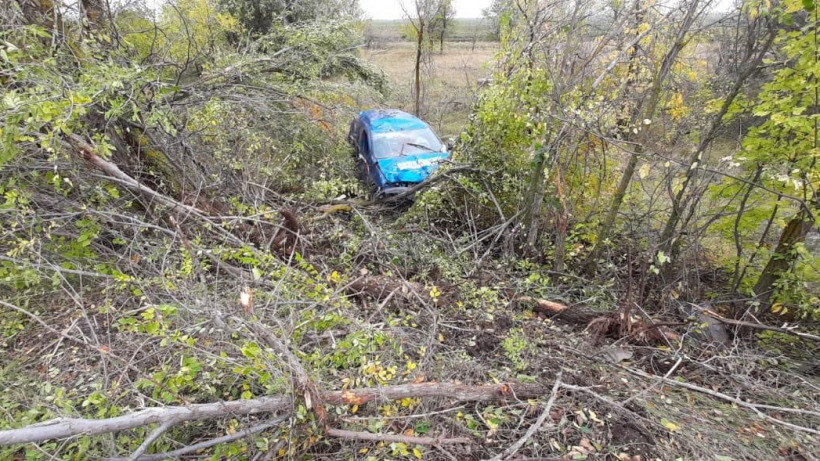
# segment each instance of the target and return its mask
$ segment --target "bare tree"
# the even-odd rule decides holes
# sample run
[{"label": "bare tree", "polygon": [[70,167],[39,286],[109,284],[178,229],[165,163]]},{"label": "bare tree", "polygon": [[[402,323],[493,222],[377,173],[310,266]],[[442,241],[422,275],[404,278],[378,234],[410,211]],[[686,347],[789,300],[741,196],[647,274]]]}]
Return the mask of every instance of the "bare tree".
[{"label": "bare tree", "polygon": [[414,114],[419,116],[422,108],[422,80],[421,76],[422,64],[429,53],[429,46],[425,36],[430,32],[432,22],[439,8],[440,0],[414,0],[412,4],[401,3],[401,7],[409,22],[415,36],[416,48],[414,71],[413,98],[414,96]]}]

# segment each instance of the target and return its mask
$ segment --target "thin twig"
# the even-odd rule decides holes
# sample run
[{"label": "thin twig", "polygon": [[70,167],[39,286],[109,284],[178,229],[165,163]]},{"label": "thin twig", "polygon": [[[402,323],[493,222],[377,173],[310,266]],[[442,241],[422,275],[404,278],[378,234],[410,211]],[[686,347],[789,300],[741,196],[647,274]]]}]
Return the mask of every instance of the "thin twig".
[{"label": "thin twig", "polygon": [[679,357],[677,361],[669,370],[663,377],[656,381],[651,385],[625,400],[620,404],[623,406],[645,394],[659,385],[671,376],[671,375],[678,367],[682,362],[682,357]]},{"label": "thin twig", "polygon": [[[671,380],[660,377],[663,382],[674,387],[681,387],[715,397],[732,403],[752,411],[762,418],[767,420],[773,423],[787,427],[791,429],[816,435],[820,435],[820,430],[804,427],[775,418],[761,411],[761,409],[769,409],[784,412],[816,416],[820,416],[819,412],[766,405],[747,402],[723,393],[688,383]],[[633,374],[646,378],[652,379],[657,377],[636,369],[625,367],[624,369]]]},{"label": "thin twig", "polygon": [[473,440],[467,437],[451,438],[442,438],[424,437],[408,436],[393,434],[382,434],[334,429],[328,429],[326,433],[328,436],[347,439],[353,439],[384,442],[424,445],[462,444],[469,444]]},{"label": "thin twig", "polygon": [[503,452],[498,454],[489,460],[491,461],[500,461],[505,458],[507,459],[513,456],[535,433],[544,423],[549,416],[553,405],[557,397],[557,393],[562,384],[561,380],[562,374],[559,372],[551,392],[551,395],[546,405],[544,410],[534,424],[530,426],[525,434],[519,440],[509,447]]},{"label": "thin twig", "polygon": [[150,434],[128,459],[128,461],[134,461],[138,460],[145,451],[149,448],[151,444],[155,441],[164,433],[174,426],[175,422],[164,422],[154,431]]},{"label": "thin twig", "polygon": [[[156,461],[177,458],[183,455],[196,452],[202,450],[218,445],[231,442],[265,430],[278,425],[290,417],[290,415],[285,415],[265,423],[228,435],[205,441],[172,451],[164,453],[145,455],[140,456],[136,461]],[[125,458],[114,458],[107,461],[125,461]]]},{"label": "thin twig", "polygon": [[382,310],[393,297],[402,287],[397,287],[389,293],[389,295],[384,299],[373,313],[367,320],[367,324],[371,323],[375,316],[381,312]]}]

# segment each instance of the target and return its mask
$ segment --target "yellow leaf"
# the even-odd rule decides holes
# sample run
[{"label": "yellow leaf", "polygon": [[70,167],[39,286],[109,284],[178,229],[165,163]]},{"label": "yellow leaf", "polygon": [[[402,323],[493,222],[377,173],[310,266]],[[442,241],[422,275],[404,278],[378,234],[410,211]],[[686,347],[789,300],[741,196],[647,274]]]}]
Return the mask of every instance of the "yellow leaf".
[{"label": "yellow leaf", "polygon": [[335,283],[339,283],[341,279],[341,277],[337,271],[333,271],[328,277],[329,281],[335,284]]},{"label": "yellow leaf", "polygon": [[674,423],[670,421],[665,418],[661,418],[661,425],[673,432],[679,431],[680,427]]},{"label": "yellow leaf", "polygon": [[413,451],[414,456],[418,459],[422,459],[422,455],[421,451],[417,448],[414,448]]},{"label": "yellow leaf", "polygon": [[647,177],[650,171],[650,167],[649,164],[645,164],[640,167],[640,168],[638,172],[640,179],[643,179]]}]

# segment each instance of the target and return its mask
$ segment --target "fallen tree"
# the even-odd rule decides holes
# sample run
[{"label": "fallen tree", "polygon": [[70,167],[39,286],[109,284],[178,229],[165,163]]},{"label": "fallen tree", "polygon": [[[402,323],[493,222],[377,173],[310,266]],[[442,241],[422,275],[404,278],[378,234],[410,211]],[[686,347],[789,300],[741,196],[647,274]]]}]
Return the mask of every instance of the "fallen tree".
[{"label": "fallen tree", "polygon": [[535,311],[549,316],[554,320],[559,320],[570,324],[581,325],[586,325],[596,319],[613,314],[608,312],[597,311],[581,305],[569,306],[557,302],[541,299],[535,299],[528,296],[518,296],[515,301],[521,303],[532,303]]},{"label": "fallen tree", "polygon": [[681,322],[662,323],[649,319],[634,320],[626,313],[613,311],[609,312],[597,310],[581,305],[570,306],[560,303],[543,299],[537,299],[526,296],[519,296],[514,299],[515,302],[532,304],[534,311],[547,315],[553,320],[562,322],[572,325],[584,326],[593,336],[600,337],[610,336],[625,337],[634,342],[665,343],[669,341],[676,341],[680,339],[679,335],[666,327],[686,324]]},{"label": "fallen tree", "polygon": [[[245,400],[225,401],[203,404],[149,408],[118,417],[105,419],[59,418],[16,429],[0,431],[0,445],[35,442],[79,436],[98,435],[126,430],[157,423],[167,426],[189,421],[216,419],[222,417],[282,412],[292,408],[293,399],[288,396],[269,396]],[[320,392],[321,402],[334,405],[361,405],[367,402],[397,400],[408,398],[444,398],[459,402],[477,401],[517,400],[540,397],[550,393],[550,387],[539,384],[520,384],[480,385],[476,386],[448,383],[418,383],[375,388],[368,388]]]}]

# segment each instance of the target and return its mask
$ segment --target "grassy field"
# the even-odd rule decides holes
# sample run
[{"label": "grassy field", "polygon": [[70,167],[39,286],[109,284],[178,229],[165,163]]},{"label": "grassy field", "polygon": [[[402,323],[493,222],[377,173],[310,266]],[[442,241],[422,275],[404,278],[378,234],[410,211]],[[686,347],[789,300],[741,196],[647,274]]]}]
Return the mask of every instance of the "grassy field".
[{"label": "grassy field", "polygon": [[[448,34],[447,40],[453,42],[477,42],[493,40],[493,30],[490,21],[481,18],[469,19],[459,18],[453,20],[452,26]],[[398,20],[371,20],[366,23],[365,30],[365,35],[368,43],[397,42],[405,40],[403,29],[408,25],[408,21],[404,19]]]},{"label": "grassy field", "polygon": [[[466,122],[470,106],[478,86],[478,80],[491,76],[491,64],[498,49],[498,42],[467,42],[445,42],[444,52],[435,51],[431,56],[430,62],[425,66],[423,95],[425,96],[421,115],[442,137],[455,136],[460,132]],[[367,49],[363,51],[364,57],[384,71],[392,85],[393,90],[385,104],[389,106],[412,112],[413,108],[412,89],[413,84],[415,52],[414,44],[407,42],[390,42],[377,49]]]}]

